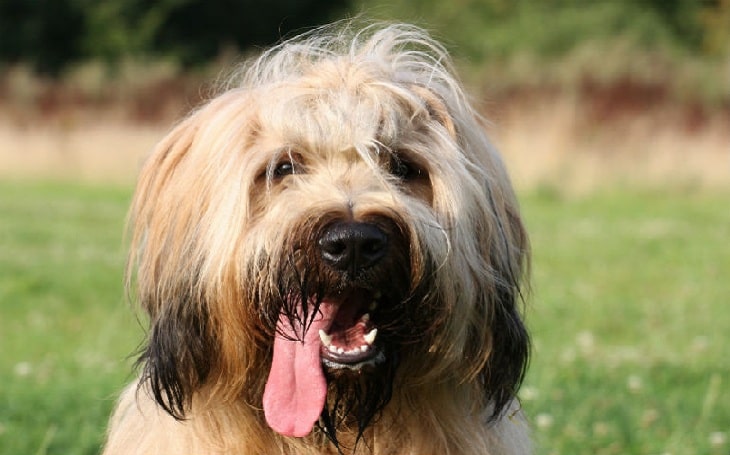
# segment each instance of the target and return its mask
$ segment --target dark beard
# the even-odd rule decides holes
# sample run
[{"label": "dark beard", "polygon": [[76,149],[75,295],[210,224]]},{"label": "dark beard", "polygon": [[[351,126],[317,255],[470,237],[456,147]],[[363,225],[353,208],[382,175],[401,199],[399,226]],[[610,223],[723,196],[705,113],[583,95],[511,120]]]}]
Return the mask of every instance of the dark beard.
[{"label": "dark beard", "polygon": [[[345,451],[354,451],[356,445],[361,442],[366,429],[377,421],[385,407],[391,400],[396,371],[398,363],[398,354],[389,351],[381,363],[365,366],[358,370],[324,370],[328,383],[328,391],[327,400],[317,425],[320,429],[335,446],[340,454]],[[343,447],[337,436],[338,428],[356,428],[357,432],[353,447]]]}]

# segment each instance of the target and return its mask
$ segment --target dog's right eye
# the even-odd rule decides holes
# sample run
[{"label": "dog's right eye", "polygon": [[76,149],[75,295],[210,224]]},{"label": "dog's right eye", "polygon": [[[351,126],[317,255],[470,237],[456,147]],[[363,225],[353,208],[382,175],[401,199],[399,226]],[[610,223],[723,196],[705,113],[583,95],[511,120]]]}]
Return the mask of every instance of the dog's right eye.
[{"label": "dog's right eye", "polygon": [[296,172],[295,166],[293,162],[289,161],[285,161],[276,165],[273,171],[274,178],[281,178],[285,176],[295,174]]},{"label": "dog's right eye", "polygon": [[303,165],[301,164],[299,155],[291,152],[289,152],[279,157],[278,161],[270,163],[267,172],[269,178],[275,180],[279,180],[289,175],[300,174],[304,171]]},{"label": "dog's right eye", "polygon": [[404,181],[420,180],[428,176],[427,175],[426,171],[414,163],[400,156],[393,155],[389,164],[389,169],[392,175]]}]

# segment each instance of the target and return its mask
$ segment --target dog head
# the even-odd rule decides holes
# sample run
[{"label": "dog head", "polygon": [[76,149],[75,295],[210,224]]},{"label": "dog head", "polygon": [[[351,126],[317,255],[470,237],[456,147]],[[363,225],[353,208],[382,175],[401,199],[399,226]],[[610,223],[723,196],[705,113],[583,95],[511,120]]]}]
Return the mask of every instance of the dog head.
[{"label": "dog head", "polygon": [[529,341],[518,308],[527,260],[527,241],[509,179],[474,110],[454,77],[445,50],[416,27],[390,25],[357,32],[321,30],[281,44],[249,64],[221,94],[189,115],[158,145],[142,170],[131,212],[132,244],[128,275],[131,291],[150,316],[151,330],[142,354],[143,377],[162,409],[182,419],[199,391],[226,402],[240,401],[261,409],[270,427],[287,436],[306,436],[315,425],[335,441],[338,428],[355,428],[361,433],[395,396],[411,394],[400,402],[427,400],[416,392],[443,388],[467,392],[472,410],[480,415],[498,416],[513,398],[525,372]]}]

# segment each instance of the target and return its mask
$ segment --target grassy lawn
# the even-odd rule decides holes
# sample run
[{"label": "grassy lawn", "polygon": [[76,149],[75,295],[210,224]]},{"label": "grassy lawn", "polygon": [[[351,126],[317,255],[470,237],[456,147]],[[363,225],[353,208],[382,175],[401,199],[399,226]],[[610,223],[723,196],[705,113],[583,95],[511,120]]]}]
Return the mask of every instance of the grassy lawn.
[{"label": "grassy lawn", "polygon": [[131,371],[128,356],[134,349],[142,333],[123,297],[122,271],[124,266],[122,232],[129,196],[128,190],[48,184],[15,184],[1,183],[0,188],[0,422],[0,453],[9,455],[60,454],[97,454],[103,435],[103,430],[117,390],[130,376]]},{"label": "grassy lawn", "polygon": [[[646,192],[623,189],[581,197],[563,197],[547,190],[523,195],[523,208],[534,247],[534,284],[527,317],[534,336],[534,357],[522,395],[523,406],[532,419],[540,454],[727,454],[730,449],[730,361],[727,352],[730,330],[730,215],[728,194],[693,191]],[[116,392],[131,378],[131,354],[144,333],[123,298],[122,277],[124,264],[123,227],[130,189],[66,184],[0,182],[0,455],[39,454],[97,454]]]},{"label": "grassy lawn", "polygon": [[562,199],[549,194],[527,197],[523,204],[534,248],[534,287],[529,319],[535,342],[533,363],[522,394],[523,404],[534,421],[541,454],[727,454],[730,425],[730,365],[727,348],[730,331],[730,312],[726,311],[730,298],[730,212],[727,208],[727,195],[674,191],[670,193],[623,191],[576,199]]}]

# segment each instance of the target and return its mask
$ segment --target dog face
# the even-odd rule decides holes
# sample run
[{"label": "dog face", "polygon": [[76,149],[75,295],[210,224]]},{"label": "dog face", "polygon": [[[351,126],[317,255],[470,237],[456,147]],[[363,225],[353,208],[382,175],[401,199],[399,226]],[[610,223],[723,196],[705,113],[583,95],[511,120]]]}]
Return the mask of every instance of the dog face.
[{"label": "dog face", "polygon": [[132,209],[132,252],[129,263],[129,286],[150,318],[151,330],[140,359],[144,377],[160,406],[176,418],[183,418],[199,393],[223,403],[241,401],[262,410],[269,427],[286,436],[304,437],[316,426],[335,442],[338,429],[355,428],[360,435],[397,395],[400,402],[417,399],[418,391],[437,388],[469,389],[473,413],[497,416],[513,397],[524,374],[529,342],[517,308],[527,253],[527,242],[508,178],[478,119],[448,68],[448,59],[442,48],[416,29],[391,27],[363,32],[341,45],[342,35],[312,35],[282,44],[243,70],[243,79],[185,119],[158,145],[142,171]]}]

